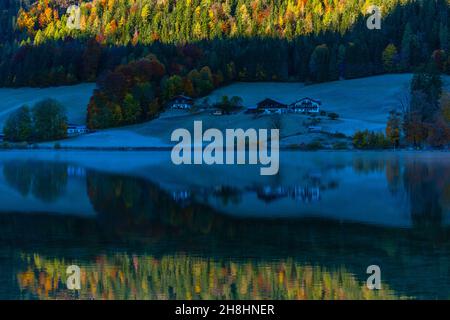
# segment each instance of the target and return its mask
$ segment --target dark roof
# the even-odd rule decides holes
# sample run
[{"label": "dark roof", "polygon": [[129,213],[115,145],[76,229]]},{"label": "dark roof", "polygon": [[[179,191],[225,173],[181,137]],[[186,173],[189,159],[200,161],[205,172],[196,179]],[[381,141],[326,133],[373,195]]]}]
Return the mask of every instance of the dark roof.
[{"label": "dark roof", "polygon": [[179,99],[186,100],[192,102],[193,100],[193,99],[187,96],[183,95],[178,95],[174,97],[169,101],[173,101]]},{"label": "dark roof", "polygon": [[268,98],[266,98],[258,103],[257,106],[259,108],[285,108],[288,107],[284,104]]},{"label": "dark roof", "polygon": [[307,97],[300,99],[292,103],[293,106],[294,104],[305,100],[309,100],[318,104],[319,105],[321,105],[322,104],[320,100],[314,99]]},{"label": "dark roof", "polygon": [[257,188],[256,192],[258,199],[261,199],[268,203],[269,202],[285,197],[288,195],[286,190],[277,188],[270,188],[266,190],[264,189],[266,188]]}]

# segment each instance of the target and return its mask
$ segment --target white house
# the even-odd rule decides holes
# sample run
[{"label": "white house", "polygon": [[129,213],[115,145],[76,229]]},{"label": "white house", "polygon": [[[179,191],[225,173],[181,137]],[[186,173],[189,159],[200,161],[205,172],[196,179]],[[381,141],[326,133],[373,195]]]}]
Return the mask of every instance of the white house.
[{"label": "white house", "polygon": [[81,125],[69,124],[67,128],[67,132],[68,136],[73,136],[85,134],[89,132],[89,131],[85,125]]},{"label": "white house", "polygon": [[189,97],[183,95],[179,95],[175,97],[169,102],[169,107],[173,109],[184,109],[188,110],[192,108],[193,104],[193,99]]},{"label": "white house", "polygon": [[320,111],[321,101],[306,97],[306,98],[301,99],[293,103],[289,106],[289,110],[294,113],[317,113]]}]

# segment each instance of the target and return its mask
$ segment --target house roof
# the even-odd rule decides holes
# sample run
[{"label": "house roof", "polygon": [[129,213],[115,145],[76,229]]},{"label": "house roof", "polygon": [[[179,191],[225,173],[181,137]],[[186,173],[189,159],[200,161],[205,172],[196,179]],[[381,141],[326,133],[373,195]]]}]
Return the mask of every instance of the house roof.
[{"label": "house roof", "polygon": [[187,100],[192,102],[193,100],[193,99],[187,96],[183,95],[178,95],[174,97],[170,100],[173,101],[177,99],[182,99]]},{"label": "house roof", "polygon": [[287,107],[285,104],[281,103],[269,98],[267,98],[257,103],[257,107],[260,108],[264,107],[265,108],[285,108]]},{"label": "house roof", "polygon": [[317,103],[319,105],[321,105],[322,104],[320,100],[307,97],[305,97],[303,98],[298,100],[292,103],[292,105],[297,104],[295,103],[301,102],[305,100],[307,100]]}]

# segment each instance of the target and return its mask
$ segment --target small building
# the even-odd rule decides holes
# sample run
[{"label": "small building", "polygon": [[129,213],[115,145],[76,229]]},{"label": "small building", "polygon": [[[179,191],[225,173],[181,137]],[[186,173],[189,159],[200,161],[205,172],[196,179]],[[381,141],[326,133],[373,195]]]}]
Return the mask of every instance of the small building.
[{"label": "small building", "polygon": [[320,111],[321,101],[306,97],[306,98],[301,99],[293,103],[289,106],[290,111],[294,113],[319,113]]},{"label": "small building", "polygon": [[183,95],[179,95],[170,100],[168,106],[168,107],[172,109],[182,109],[187,110],[191,109],[194,103],[193,99],[189,97]]},{"label": "small building", "polygon": [[257,109],[259,113],[268,114],[282,114],[287,112],[287,105],[284,104],[268,98],[267,98],[257,104]]},{"label": "small building", "polygon": [[89,132],[89,129],[84,125],[82,125],[68,124],[67,129],[67,135],[70,136],[75,136],[85,134]]},{"label": "small building", "polygon": [[216,110],[210,113],[212,114],[210,115],[219,116],[223,115],[223,111],[221,110]]},{"label": "small building", "polygon": [[318,133],[322,132],[322,127],[320,126],[309,126],[308,129],[309,132],[314,133]]}]

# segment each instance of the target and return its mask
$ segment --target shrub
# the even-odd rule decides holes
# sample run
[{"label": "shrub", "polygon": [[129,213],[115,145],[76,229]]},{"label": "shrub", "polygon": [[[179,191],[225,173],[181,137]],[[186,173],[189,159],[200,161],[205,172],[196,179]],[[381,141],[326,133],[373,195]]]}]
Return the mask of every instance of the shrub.
[{"label": "shrub", "polygon": [[339,116],[337,113],[333,112],[329,113],[328,112],[328,117],[332,120],[336,120],[340,117]]},{"label": "shrub", "polygon": [[214,107],[220,110],[225,114],[229,114],[234,110],[242,107],[242,98],[238,97],[239,96],[234,96],[231,98],[225,95],[221,98],[221,100],[215,103]]},{"label": "shrub", "polygon": [[358,131],[354,133],[353,140],[353,146],[358,149],[384,149],[389,147],[389,142],[385,135],[381,132],[376,132],[366,130],[362,131]]},{"label": "shrub", "polygon": [[323,149],[323,146],[321,142],[316,140],[316,141],[311,142],[307,144],[306,143],[305,149],[308,150],[314,151],[315,150]]},{"label": "shrub", "polygon": [[339,132],[336,132],[332,134],[333,137],[338,138],[344,138],[348,137],[344,134]]},{"label": "shrub", "polygon": [[3,131],[5,136],[5,140],[13,142],[29,141],[32,137],[33,131],[32,119],[30,110],[28,106],[22,106],[17,110],[9,115],[6,121]]},{"label": "shrub", "polygon": [[31,110],[26,106],[22,107],[8,116],[4,128],[5,140],[13,142],[40,141],[45,141],[65,138],[67,135],[67,119],[64,108],[60,103],[55,100],[49,99],[45,99],[35,104]]},{"label": "shrub", "polygon": [[28,147],[28,143],[25,141],[23,141],[19,143],[15,146],[19,149],[27,149]]},{"label": "shrub", "polygon": [[64,108],[58,101],[51,99],[45,99],[35,104],[32,111],[33,115],[34,129],[34,137],[35,141],[46,141],[67,138],[67,119]]},{"label": "shrub", "polygon": [[346,142],[338,141],[340,142],[335,142],[332,147],[333,149],[337,150],[341,150],[348,149],[348,146]]},{"label": "shrub", "polygon": [[313,117],[309,118],[309,121],[310,125],[316,125],[320,123],[321,121],[321,119],[320,118],[316,118]]},{"label": "shrub", "polygon": [[1,149],[9,149],[11,147],[9,143],[6,141],[4,141],[1,145]]}]

